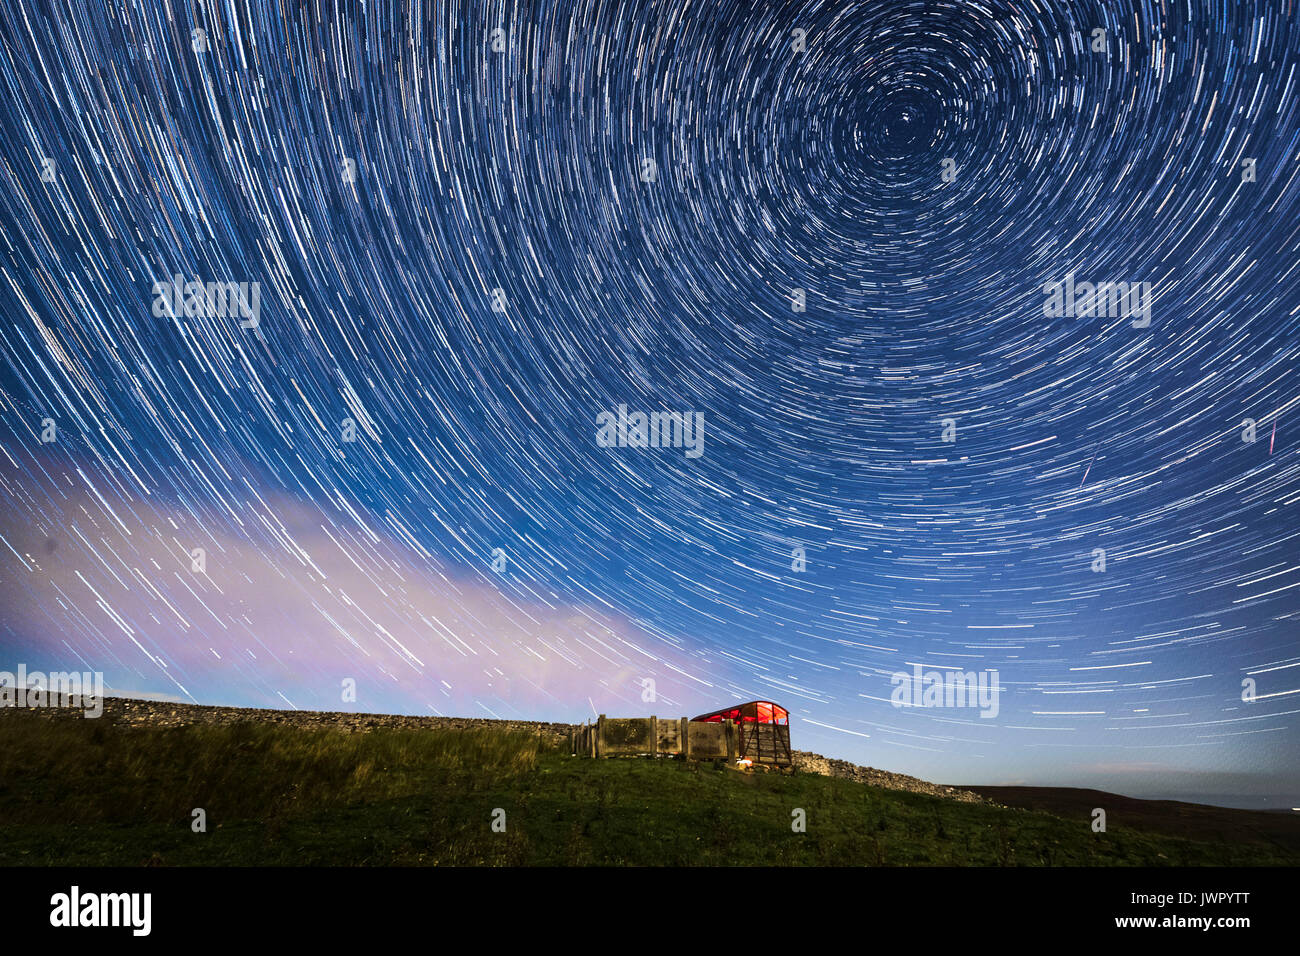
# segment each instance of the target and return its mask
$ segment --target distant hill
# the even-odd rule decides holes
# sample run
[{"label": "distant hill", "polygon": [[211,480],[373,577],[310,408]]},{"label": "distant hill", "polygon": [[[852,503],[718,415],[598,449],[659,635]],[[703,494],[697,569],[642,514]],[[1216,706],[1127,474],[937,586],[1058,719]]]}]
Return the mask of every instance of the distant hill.
[{"label": "distant hill", "polygon": [[1045,812],[1067,819],[1091,820],[1093,808],[1105,809],[1108,826],[1121,826],[1188,839],[1271,848],[1300,857],[1300,813],[1233,809],[1177,801],[1137,799],[1097,790],[1075,788],[966,786],[961,789],[975,792],[1001,805]]}]

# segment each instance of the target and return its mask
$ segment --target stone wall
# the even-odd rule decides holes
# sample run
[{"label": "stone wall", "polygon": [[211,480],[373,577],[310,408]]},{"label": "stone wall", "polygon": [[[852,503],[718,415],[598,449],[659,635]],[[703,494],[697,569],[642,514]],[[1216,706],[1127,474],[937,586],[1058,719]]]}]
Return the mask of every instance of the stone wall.
[{"label": "stone wall", "polygon": [[793,754],[794,768],[799,771],[855,781],[866,785],[917,793],[968,803],[991,803],[987,799],[973,792],[931,783],[908,776],[856,765],[846,761],[828,758],[818,754],[795,750]]},{"label": "stone wall", "polygon": [[[125,726],[175,727],[192,724],[231,724],[250,721],[319,729],[333,729],[351,733],[368,731],[377,728],[469,730],[490,728],[539,734],[553,743],[567,746],[571,724],[500,720],[476,718],[397,715],[362,713],[243,708],[104,697],[104,714],[98,719]],[[29,709],[25,712],[52,717],[81,717],[81,711],[53,707]]]},{"label": "stone wall", "polygon": [[[538,734],[551,743],[567,749],[571,729],[581,726],[562,723],[498,720],[478,718],[396,715],[364,713],[275,710],[213,706],[105,697],[102,721],[127,726],[173,727],[199,723],[224,724],[253,721],[354,733],[380,728],[468,730],[491,728]],[[991,803],[986,798],[974,793],[811,753],[797,750],[792,752],[794,770],[850,780],[867,785],[923,794],[968,803]],[[53,718],[81,718],[81,710],[51,707],[25,711]],[[0,708],[0,718],[6,711],[13,712],[13,708]]]}]

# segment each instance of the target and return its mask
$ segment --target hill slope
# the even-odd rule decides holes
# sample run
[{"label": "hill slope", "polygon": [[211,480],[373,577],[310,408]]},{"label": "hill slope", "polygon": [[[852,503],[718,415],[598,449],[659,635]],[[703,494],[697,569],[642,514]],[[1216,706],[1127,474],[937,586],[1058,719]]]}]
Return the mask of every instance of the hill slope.
[{"label": "hill slope", "polygon": [[1167,800],[1144,800],[1091,789],[1030,787],[971,786],[963,789],[978,793],[1002,805],[1040,811],[1073,819],[1088,819],[1095,807],[1105,808],[1109,823],[1121,822],[1126,826],[1145,831],[1190,839],[1229,844],[1252,844],[1266,848],[1271,847],[1293,856],[1300,856],[1300,814],[1271,811],[1242,810]]},{"label": "hill slope", "polygon": [[[1296,864],[1300,856],[1287,847],[1188,840],[1114,824],[1106,834],[1091,833],[1087,814],[1066,819],[1051,814],[901,791],[806,772],[747,774],[710,765],[663,759],[588,760],[564,755],[550,733],[481,725],[446,727],[377,726],[364,733],[247,718],[167,726],[133,725],[119,713],[87,721],[59,711],[0,710],[0,865],[1237,865]],[[206,817],[206,832],[193,832],[196,808]],[[798,810],[806,820],[806,833],[791,829]],[[493,831],[493,819],[504,820],[504,832]]]}]

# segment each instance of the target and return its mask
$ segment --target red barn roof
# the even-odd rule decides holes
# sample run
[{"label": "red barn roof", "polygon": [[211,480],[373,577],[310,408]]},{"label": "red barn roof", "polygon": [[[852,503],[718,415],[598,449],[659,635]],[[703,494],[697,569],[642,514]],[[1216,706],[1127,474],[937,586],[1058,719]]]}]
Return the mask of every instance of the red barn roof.
[{"label": "red barn roof", "polygon": [[788,724],[788,710],[770,701],[751,701],[692,718],[695,722],[721,722],[728,719],[738,722],[773,724]]}]

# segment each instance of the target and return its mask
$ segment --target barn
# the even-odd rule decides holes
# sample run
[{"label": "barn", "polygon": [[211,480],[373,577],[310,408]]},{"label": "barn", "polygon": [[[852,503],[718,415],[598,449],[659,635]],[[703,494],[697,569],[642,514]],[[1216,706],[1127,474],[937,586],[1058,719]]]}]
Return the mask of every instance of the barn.
[{"label": "barn", "polygon": [[745,761],[746,765],[759,764],[789,766],[793,763],[790,739],[789,713],[785,708],[770,701],[757,700],[720,709],[694,718],[664,719],[654,716],[639,718],[611,718],[601,713],[595,722],[573,726],[569,735],[572,755],[596,758],[643,755],[684,757],[689,760],[708,760]]},{"label": "barn", "polygon": [[788,711],[772,701],[756,700],[715,711],[692,718],[692,722],[711,723],[734,722],[737,734],[737,754],[739,758],[765,763],[790,764],[792,760]]}]

